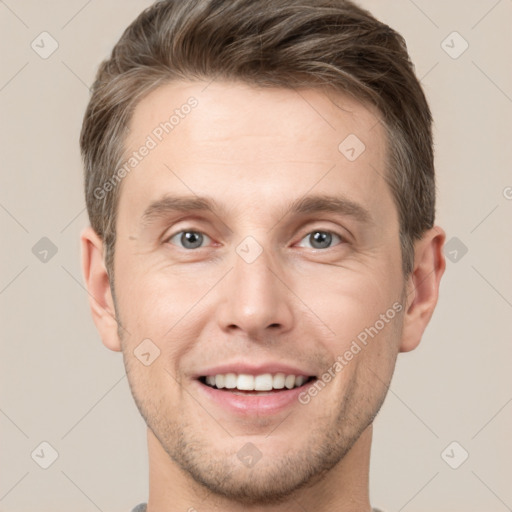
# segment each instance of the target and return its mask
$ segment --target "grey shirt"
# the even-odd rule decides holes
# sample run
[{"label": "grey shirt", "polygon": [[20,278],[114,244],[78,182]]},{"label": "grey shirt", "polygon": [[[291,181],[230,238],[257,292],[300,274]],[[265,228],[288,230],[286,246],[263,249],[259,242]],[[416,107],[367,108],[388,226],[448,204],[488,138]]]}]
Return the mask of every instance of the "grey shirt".
[{"label": "grey shirt", "polygon": [[[133,508],[132,512],[146,512],[146,503],[142,503]],[[383,512],[378,509],[375,509],[374,507],[373,512]]]}]

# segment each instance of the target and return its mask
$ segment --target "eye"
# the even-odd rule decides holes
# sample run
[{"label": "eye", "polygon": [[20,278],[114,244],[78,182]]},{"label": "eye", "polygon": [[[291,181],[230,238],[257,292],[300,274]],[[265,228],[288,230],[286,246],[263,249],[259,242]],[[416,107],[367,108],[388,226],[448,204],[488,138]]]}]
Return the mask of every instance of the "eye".
[{"label": "eye", "polygon": [[211,240],[208,236],[200,232],[191,230],[182,230],[168,238],[167,242],[180,246],[185,249],[196,249],[202,246],[203,242],[206,240]]},{"label": "eye", "polygon": [[310,233],[300,241],[306,240],[310,243],[309,247],[316,249],[325,249],[330,247],[333,240],[338,239],[339,243],[343,242],[342,237],[333,232],[320,230],[315,230]]}]

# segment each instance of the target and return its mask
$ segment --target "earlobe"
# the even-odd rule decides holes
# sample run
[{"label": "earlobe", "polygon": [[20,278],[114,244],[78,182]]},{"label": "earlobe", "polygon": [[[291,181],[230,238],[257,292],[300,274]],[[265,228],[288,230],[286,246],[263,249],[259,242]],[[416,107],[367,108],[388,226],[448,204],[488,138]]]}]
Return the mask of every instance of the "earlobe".
[{"label": "earlobe", "polygon": [[118,333],[118,327],[114,305],[110,286],[110,282],[103,258],[103,243],[101,239],[90,225],[82,231],[81,235],[82,267],[83,275],[89,296],[89,302],[94,323],[101,337],[103,344],[108,348],[114,351],[121,351],[121,345]]},{"label": "earlobe", "polygon": [[400,346],[400,352],[407,352],[417,347],[430,320],[438,300],[440,281],[446,266],[445,258],[442,250],[446,236],[443,229],[435,226],[426,232],[422,238],[415,243],[415,256],[413,270],[408,278],[406,302],[405,306],[404,321]]}]

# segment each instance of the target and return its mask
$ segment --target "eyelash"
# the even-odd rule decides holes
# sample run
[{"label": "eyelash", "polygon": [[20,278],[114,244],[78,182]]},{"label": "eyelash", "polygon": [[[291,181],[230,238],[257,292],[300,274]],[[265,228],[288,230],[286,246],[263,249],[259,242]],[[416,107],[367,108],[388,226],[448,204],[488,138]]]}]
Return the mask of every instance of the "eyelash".
[{"label": "eyelash", "polygon": [[[342,244],[347,243],[347,241],[345,237],[331,230],[323,229],[314,229],[306,234],[300,241],[301,241],[308,237],[314,233],[323,233],[333,235],[341,240],[338,244],[325,248],[318,248],[310,247],[310,249],[320,251],[324,251],[326,250]],[[174,244],[170,241],[175,237],[184,233],[191,233],[200,234],[207,238],[211,240],[211,238],[200,230],[190,229],[183,229],[166,238],[164,242]],[[186,249],[188,248],[177,246],[182,249],[191,252],[203,248],[202,246],[194,249]]]}]

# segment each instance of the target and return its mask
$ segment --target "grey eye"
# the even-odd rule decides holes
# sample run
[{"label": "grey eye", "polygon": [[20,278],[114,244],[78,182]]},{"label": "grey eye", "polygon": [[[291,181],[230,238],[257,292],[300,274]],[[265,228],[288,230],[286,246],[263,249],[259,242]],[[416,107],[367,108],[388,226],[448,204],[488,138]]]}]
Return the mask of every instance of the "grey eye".
[{"label": "grey eye", "polygon": [[334,239],[338,239],[340,243],[342,240],[340,236],[334,233],[328,231],[318,230],[314,230],[301,240],[308,240],[310,244],[309,247],[316,249],[322,249],[329,248]]},{"label": "grey eye", "polygon": [[169,237],[169,242],[182,247],[185,249],[195,249],[202,246],[203,242],[207,239],[209,240],[209,237],[197,231],[184,230],[177,233],[170,238]]}]

